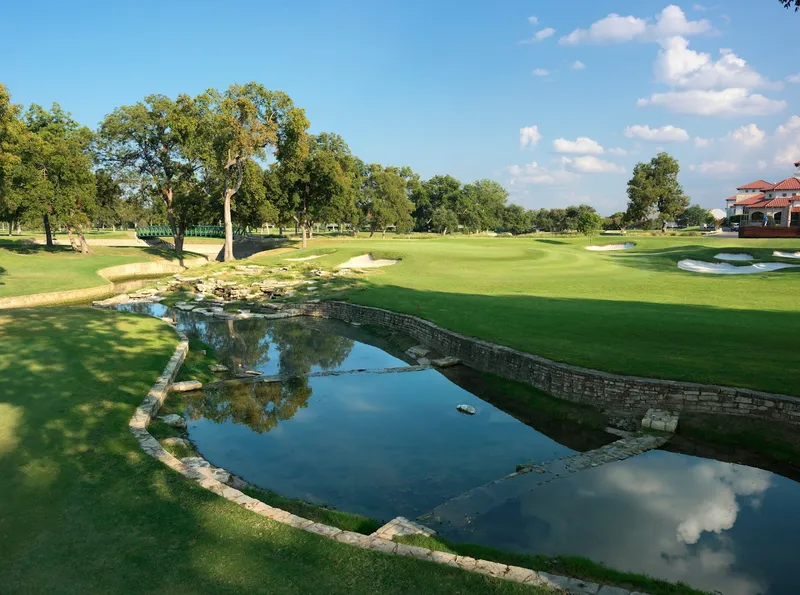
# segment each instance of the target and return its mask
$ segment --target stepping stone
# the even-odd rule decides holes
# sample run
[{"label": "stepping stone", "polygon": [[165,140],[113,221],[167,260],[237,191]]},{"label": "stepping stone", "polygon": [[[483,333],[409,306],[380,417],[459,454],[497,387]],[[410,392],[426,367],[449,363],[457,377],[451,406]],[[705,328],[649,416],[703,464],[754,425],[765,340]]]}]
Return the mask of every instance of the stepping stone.
[{"label": "stepping stone", "polygon": [[679,413],[671,411],[651,408],[647,410],[642,420],[641,427],[669,433],[673,433],[676,431],[679,419]]},{"label": "stepping stone", "polygon": [[186,428],[187,424],[185,419],[181,416],[176,414],[169,414],[164,416],[160,416],[159,419],[168,425],[181,429]]},{"label": "stepping stone", "polygon": [[451,356],[447,356],[442,358],[432,360],[431,363],[435,366],[439,368],[445,368],[449,367],[454,366],[461,363],[459,359]]},{"label": "stepping stone", "polygon": [[430,349],[424,347],[424,346],[419,345],[417,346],[413,346],[406,350],[406,354],[412,358],[416,359],[427,356],[431,351]]},{"label": "stepping stone", "polygon": [[176,392],[186,392],[191,391],[198,390],[202,389],[202,382],[195,380],[188,380],[190,381],[176,382],[171,385],[171,391]]},{"label": "stepping stone", "polygon": [[473,415],[476,413],[476,409],[472,406],[467,404],[461,404],[456,407],[458,411],[469,415]]},{"label": "stepping stone", "polygon": [[263,375],[263,372],[256,370],[246,370],[245,372],[244,370],[244,375],[251,376],[259,376]]},{"label": "stepping stone", "polygon": [[224,365],[220,364],[213,364],[208,366],[209,370],[213,373],[224,373],[229,371],[228,367]]}]

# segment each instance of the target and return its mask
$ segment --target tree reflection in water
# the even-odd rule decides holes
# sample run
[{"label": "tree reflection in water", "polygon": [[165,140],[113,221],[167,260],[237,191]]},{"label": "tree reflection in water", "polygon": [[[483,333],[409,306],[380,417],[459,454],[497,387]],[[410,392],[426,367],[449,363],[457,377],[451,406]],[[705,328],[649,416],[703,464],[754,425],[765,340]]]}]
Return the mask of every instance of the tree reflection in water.
[{"label": "tree reflection in water", "polygon": [[293,378],[282,382],[261,382],[241,384],[229,384],[184,395],[185,412],[191,419],[196,420],[202,417],[216,423],[231,422],[247,426],[252,430],[258,433],[268,432],[280,422],[291,419],[300,408],[305,408],[312,393],[307,378]]},{"label": "tree reflection in water", "polygon": [[315,365],[325,371],[342,365],[354,347],[354,340],[318,330],[313,323],[302,321],[267,322],[262,320],[217,322],[201,320],[193,316],[180,321],[186,333],[198,338],[213,348],[219,360],[234,368],[251,369],[269,362],[271,345],[277,349],[279,374],[289,379],[281,382],[261,382],[229,385],[208,389],[201,393],[187,394],[185,398],[186,411],[191,419],[203,418],[219,423],[230,421],[247,426],[258,433],[268,432],[280,422],[292,418],[300,408],[306,407],[312,392],[306,376]]}]

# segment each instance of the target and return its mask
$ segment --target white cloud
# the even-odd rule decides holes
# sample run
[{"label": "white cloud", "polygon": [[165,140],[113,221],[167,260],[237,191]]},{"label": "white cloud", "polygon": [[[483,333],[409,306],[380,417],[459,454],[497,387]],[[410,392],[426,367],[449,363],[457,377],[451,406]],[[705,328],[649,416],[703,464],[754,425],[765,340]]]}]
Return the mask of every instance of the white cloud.
[{"label": "white cloud", "polygon": [[582,62],[578,60],[576,60],[570,67],[574,70],[582,70],[586,69],[586,65]]},{"label": "white cloud", "polygon": [[528,146],[536,146],[543,137],[539,131],[537,125],[520,128],[520,148],[524,148]]},{"label": "white cloud", "polygon": [[639,99],[637,103],[638,107],[651,106],[663,107],[677,113],[707,116],[732,117],[737,116],[757,116],[774,114],[784,110],[788,103],[782,100],[772,100],[760,94],[752,94],[745,88],[730,88],[717,91],[707,90],[692,90],[675,92],[657,93],[648,98]]},{"label": "white cloud", "polygon": [[694,142],[694,146],[698,148],[705,148],[711,145],[715,140],[711,138],[707,138],[695,137]]},{"label": "white cloud", "polygon": [[786,135],[794,133],[800,134],[800,116],[794,115],[784,124],[779,126],[776,130],[776,134],[781,135]]},{"label": "white cloud", "polygon": [[622,16],[613,13],[594,23],[587,29],[577,29],[558,40],[562,45],[622,43],[632,41],[654,41],[675,35],[694,35],[711,31],[711,25],[708,20],[688,21],[684,13],[678,6],[669,5],[656,16],[655,24],[645,19],[632,16]]},{"label": "white cloud", "polygon": [[800,160],[800,116],[794,115],[784,124],[779,126],[776,130],[776,144],[778,147],[774,157],[775,163],[782,165],[791,165]]},{"label": "white cloud", "polygon": [[541,41],[548,38],[553,36],[555,33],[555,29],[551,28],[546,28],[537,32],[534,36],[536,41]]},{"label": "white cloud", "polygon": [[737,171],[739,168],[738,164],[732,162],[719,160],[721,161],[717,161],[703,162],[697,165],[690,165],[690,170],[697,171],[702,174],[717,175],[729,174]]},{"label": "white cloud", "polygon": [[727,137],[728,140],[737,142],[746,147],[751,148],[761,146],[765,139],[766,133],[760,129],[754,124],[750,124],[741,127],[731,132]]},{"label": "white cloud", "polygon": [[584,173],[622,173],[626,170],[618,165],[592,156],[571,157],[562,157],[562,163],[569,166],[578,171]]},{"label": "white cloud", "polygon": [[535,161],[522,166],[514,165],[507,168],[507,171],[510,176],[509,185],[523,184],[546,185],[568,184],[575,181],[578,177],[575,173],[564,170],[552,170],[540,165]]},{"label": "white cloud", "polygon": [[767,162],[764,160],[758,160],[757,165],[759,170],[765,170],[768,166]]},{"label": "white cloud", "polygon": [[800,84],[800,73],[799,73],[787,76],[786,81],[791,84]]},{"label": "white cloud", "polygon": [[532,25],[536,25],[538,22],[538,18],[535,16],[532,16],[528,17],[528,22]]},{"label": "white cloud", "polygon": [[551,37],[555,34],[555,29],[551,28],[546,28],[537,32],[532,38],[523,41],[517,42],[522,45],[537,43]]},{"label": "white cloud", "polygon": [[583,154],[603,154],[604,148],[596,141],[587,137],[578,137],[575,141],[571,141],[561,138],[554,140],[552,144],[554,151],[558,153]]},{"label": "white cloud", "polygon": [[537,68],[532,71],[533,76],[540,76],[540,77],[549,75],[550,71],[546,69],[542,68]]},{"label": "white cloud", "polygon": [[689,140],[690,136],[686,130],[669,125],[659,128],[651,128],[646,125],[635,125],[625,128],[624,135],[629,138],[641,138],[641,139],[661,142],[674,141],[681,142]]},{"label": "white cloud", "polygon": [[608,150],[608,153],[617,156],[624,156],[629,154],[629,151],[626,150],[620,147],[616,147]]},{"label": "white cloud", "polygon": [[659,52],[654,67],[656,79],[671,86],[693,89],[738,88],[751,89],[769,84],[761,75],[749,67],[747,62],[729,50],[721,49],[719,60],[713,61],[711,54],[697,52],[688,48],[689,41],[679,35],[660,41],[662,48]]},{"label": "white cloud", "polygon": [[703,5],[699,4],[694,4],[692,8],[694,11],[699,12],[704,12],[708,10],[708,8]]}]

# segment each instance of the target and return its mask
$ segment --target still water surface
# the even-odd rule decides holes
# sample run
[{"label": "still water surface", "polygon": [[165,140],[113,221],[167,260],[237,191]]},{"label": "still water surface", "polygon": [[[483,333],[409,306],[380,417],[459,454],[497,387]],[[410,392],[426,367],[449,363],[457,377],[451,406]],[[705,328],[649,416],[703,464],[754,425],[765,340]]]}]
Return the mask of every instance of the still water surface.
[{"label": "still water surface", "polygon": [[[234,370],[253,369],[284,377],[284,381],[218,387],[185,396],[189,435],[206,459],[259,486],[292,497],[386,520],[399,515],[413,518],[470,489],[513,472],[517,463],[549,460],[575,452],[507,414],[433,370],[377,374],[382,369],[408,366],[409,360],[385,340],[343,323],[311,319],[223,321],[172,311],[158,304],[137,304],[119,309],[175,317],[181,330],[213,347],[220,360]],[[623,570],[639,572],[730,595],[782,595],[800,592],[796,562],[800,549],[800,483],[760,469],[662,451],[652,451],[633,458],[584,471],[546,485],[489,511],[445,537],[526,553],[581,555]],[[368,370],[353,374],[307,377],[310,372]],[[459,414],[454,407],[463,403],[476,407],[476,416]]]}]

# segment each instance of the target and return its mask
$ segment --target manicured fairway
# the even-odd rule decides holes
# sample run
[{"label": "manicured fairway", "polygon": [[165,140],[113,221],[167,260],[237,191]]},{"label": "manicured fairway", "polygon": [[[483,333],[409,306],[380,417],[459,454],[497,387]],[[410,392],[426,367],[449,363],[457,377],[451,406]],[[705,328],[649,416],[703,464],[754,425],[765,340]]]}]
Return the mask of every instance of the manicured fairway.
[{"label": "manicured fairway", "polygon": [[43,246],[30,245],[20,242],[3,242],[0,237],[0,297],[70,290],[102,285],[109,282],[97,274],[98,269],[118,265],[172,257],[171,252],[147,248],[122,248],[92,247],[93,254],[84,255],[73,252],[69,247],[61,247],[51,251],[45,251]]},{"label": "manicured fairway", "polygon": [[[403,258],[401,263],[364,277],[340,298],[363,304],[415,314],[451,329],[569,363],[626,374],[742,386],[800,396],[800,368],[797,363],[800,328],[800,269],[745,276],[701,275],[678,270],[676,263],[682,258],[710,260],[720,251],[751,252],[757,259],[772,260],[773,249],[800,250],[800,241],[747,240],[691,237],[635,237],[636,248],[619,252],[589,252],[587,239],[533,238],[452,238],[417,240],[321,241],[290,256],[301,257],[329,247],[337,250],[307,264],[332,266],[369,251],[381,256]],[[286,264],[287,254],[259,258],[257,262]],[[594,243],[619,243],[621,239],[596,237]]]},{"label": "manicured fairway", "polygon": [[128,420],[173,351],[176,341],[174,332],[157,320],[82,308],[50,308],[0,313],[0,533],[0,594],[25,593],[187,593],[365,593],[540,593],[532,588],[407,558],[392,557],[347,546],[264,519],[196,486],[144,454],[128,430]]}]

